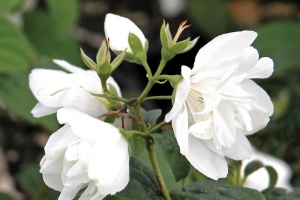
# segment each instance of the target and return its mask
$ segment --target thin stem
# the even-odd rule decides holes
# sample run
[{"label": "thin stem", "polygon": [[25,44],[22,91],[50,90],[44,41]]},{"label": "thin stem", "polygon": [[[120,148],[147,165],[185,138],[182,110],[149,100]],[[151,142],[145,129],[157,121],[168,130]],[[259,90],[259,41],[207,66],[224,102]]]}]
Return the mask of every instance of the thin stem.
[{"label": "thin stem", "polygon": [[152,73],[150,68],[147,62],[145,62],[141,65],[143,65],[147,73],[148,77],[148,79],[151,79],[152,77]]},{"label": "thin stem", "polygon": [[152,166],[155,173],[158,181],[160,185],[160,187],[164,196],[166,200],[171,200],[169,193],[167,189],[159,167],[158,163],[154,149],[154,144],[152,139],[149,139],[147,145],[148,155],[149,155]]},{"label": "thin stem", "polygon": [[172,96],[153,96],[149,97],[146,97],[144,100],[144,101],[149,100],[168,100],[172,99]]},{"label": "thin stem", "polygon": [[128,101],[127,99],[117,96],[109,94],[91,94],[94,96],[106,99],[115,100],[125,103]]},{"label": "thin stem", "polygon": [[[137,99],[138,102],[141,103],[145,100],[144,99],[148,94],[155,83],[155,80],[151,78],[148,75],[149,80],[145,88],[141,94]],[[166,64],[167,61],[166,60],[162,58],[159,65],[157,70],[155,74],[154,73],[154,77],[159,76],[161,73],[163,69]]]},{"label": "thin stem", "polygon": [[164,121],[161,122],[149,130],[149,134],[153,133],[158,130],[167,125],[168,123]]}]

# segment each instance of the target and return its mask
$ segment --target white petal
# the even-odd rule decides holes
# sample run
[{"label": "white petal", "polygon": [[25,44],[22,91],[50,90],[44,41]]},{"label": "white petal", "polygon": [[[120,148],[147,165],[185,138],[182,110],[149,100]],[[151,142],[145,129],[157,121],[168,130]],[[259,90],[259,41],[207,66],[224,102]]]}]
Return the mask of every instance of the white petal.
[{"label": "white petal", "polygon": [[267,93],[259,86],[251,80],[244,80],[240,85],[243,89],[251,94],[254,94],[258,98],[252,101],[257,104],[260,107],[267,111],[267,113],[263,112],[262,111],[257,109],[253,109],[252,111],[249,111],[252,121],[253,130],[249,131],[248,134],[254,133],[260,130],[266,126],[269,120],[269,117],[273,114],[273,110],[274,108],[271,100]]},{"label": "white petal", "polygon": [[81,186],[76,186],[74,187],[64,187],[64,188],[61,193],[58,199],[59,200],[73,200],[75,196],[76,196],[79,191]]},{"label": "white petal", "polygon": [[116,81],[115,81],[113,77],[110,76],[107,80],[107,84],[110,84],[116,89],[118,96],[122,96],[122,94],[119,86]]},{"label": "white petal", "polygon": [[242,160],[251,158],[252,154],[252,148],[250,143],[243,133],[241,131],[237,131],[235,141],[231,147],[229,148],[224,148],[222,149],[223,155],[232,159],[237,160]]},{"label": "white petal", "polygon": [[188,132],[192,134],[197,138],[207,140],[212,138],[212,135],[210,131],[209,130],[212,124],[212,122],[210,118],[209,120],[201,121],[197,122],[191,126],[189,127]]},{"label": "white petal", "polygon": [[217,179],[226,177],[228,172],[228,167],[224,157],[212,151],[204,144],[202,140],[198,139],[193,136],[189,136],[189,150],[185,155],[186,157],[189,161],[195,168],[206,176],[212,179],[217,180]]},{"label": "white petal", "polygon": [[266,78],[270,77],[274,70],[273,68],[274,66],[273,60],[267,57],[263,57],[265,58],[261,58],[253,69],[248,72],[247,73],[247,78]]},{"label": "white petal", "polygon": [[45,161],[40,163],[41,165],[40,173],[60,173],[62,171],[63,167],[63,160],[64,152],[60,152],[56,154],[56,157],[49,159],[45,159]]},{"label": "white petal", "polygon": [[65,159],[68,161],[77,161],[79,157],[79,153],[78,149],[79,147],[79,143],[75,143],[77,144],[69,145],[65,153]]},{"label": "white petal", "polygon": [[176,117],[172,120],[172,124],[175,136],[179,146],[181,154],[185,155],[185,154],[188,150],[188,116],[186,104],[184,104],[184,105],[181,109]]},{"label": "white petal", "polygon": [[43,179],[46,185],[51,188],[57,191],[62,191],[64,187],[62,183],[61,177],[61,173],[43,173]]},{"label": "white petal", "polygon": [[96,142],[90,156],[90,162],[88,170],[89,177],[94,180],[97,187],[101,195],[114,194],[119,191],[123,190],[129,181],[129,154],[127,141],[122,137],[113,143],[107,142],[106,141]]},{"label": "white petal", "polygon": [[192,70],[192,74],[196,74],[200,72],[204,71],[208,68],[216,65],[228,58],[236,55],[241,53],[244,49],[252,44],[257,35],[254,31],[243,31],[239,32],[235,32],[221,35],[215,38],[210,42],[199,50],[195,60],[194,67]]},{"label": "white petal", "polygon": [[[92,117],[86,114],[71,108],[63,108],[59,110],[58,109],[57,116],[59,123],[63,124],[63,123],[68,125],[74,134],[75,134],[81,138],[84,139],[91,141],[114,140],[114,141],[121,137],[122,137],[117,128],[112,125]],[[107,137],[107,134],[109,134],[109,137]]]},{"label": "white petal", "polygon": [[90,179],[88,176],[87,170],[87,166],[83,165],[85,164],[79,160],[68,170],[67,175],[66,173],[67,178],[66,182],[63,184],[66,186],[75,186],[81,184],[87,183],[91,180]]},{"label": "white petal", "polygon": [[53,59],[54,64],[55,63],[66,70],[73,73],[85,73],[85,70],[82,69],[76,66],[72,65],[64,60]]},{"label": "white petal", "polygon": [[140,29],[130,20],[124,17],[123,17],[109,13],[109,14],[106,15],[104,25],[106,39],[108,39],[109,37],[110,45],[111,49],[119,51],[123,51],[126,49],[127,52],[132,52],[131,48],[129,47],[128,40],[129,33],[134,33],[141,41],[143,46],[145,47],[146,41],[146,39],[144,35]]},{"label": "white petal", "polygon": [[186,66],[182,66],[181,71],[183,77],[182,81],[178,84],[176,93],[175,97],[175,101],[173,106],[170,112],[166,114],[165,119],[166,122],[168,122],[172,120],[178,113],[182,108],[186,100],[190,90],[190,77],[191,69]]},{"label": "white petal", "polygon": [[32,113],[34,117],[39,118],[37,117],[41,117],[55,113],[56,113],[56,111],[60,108],[52,108],[46,107],[42,104],[41,103],[37,103],[35,107],[31,110],[31,114]]},{"label": "white petal", "polygon": [[193,113],[196,114],[204,114],[212,112],[219,104],[220,102],[220,94],[216,92],[217,93],[207,93],[209,94],[203,93],[202,96],[204,102],[203,106],[204,104],[204,108],[201,112]]},{"label": "white petal", "polygon": [[73,134],[68,126],[64,126],[51,135],[45,147],[45,149],[46,157],[49,158],[55,157],[58,152],[66,150],[66,148],[67,146],[79,141],[79,137],[74,134]]},{"label": "white petal", "polygon": [[73,87],[69,89],[61,96],[61,102],[64,108],[73,108],[80,111],[85,113],[93,117],[98,117],[106,112],[106,110],[99,101],[96,100],[90,93],[83,89],[79,87]]}]

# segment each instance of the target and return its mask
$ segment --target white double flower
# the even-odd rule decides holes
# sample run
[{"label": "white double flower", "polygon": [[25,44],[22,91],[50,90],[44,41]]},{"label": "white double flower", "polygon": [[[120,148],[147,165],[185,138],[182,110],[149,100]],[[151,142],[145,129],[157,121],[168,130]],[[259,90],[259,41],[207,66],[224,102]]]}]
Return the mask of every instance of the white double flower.
[{"label": "white double flower", "polygon": [[207,176],[213,179],[223,178],[227,176],[228,168],[224,157],[228,157],[237,160],[241,160],[250,158],[252,154],[252,149],[250,144],[245,135],[252,134],[264,128],[273,112],[273,105],[269,97],[265,91],[250,79],[253,78],[267,78],[273,73],[273,61],[269,58],[259,58],[257,50],[250,46],[258,34],[252,31],[241,31],[222,35],[217,37],[200,49],[196,57],[193,69],[183,66],[181,67],[183,79],[178,85],[174,104],[172,109],[165,117],[166,122],[172,121],[173,129],[181,151],[195,168]]},{"label": "white double flower", "polygon": [[50,187],[61,192],[59,200],[72,200],[80,190],[86,188],[78,200],[84,200],[103,199],[108,193],[112,195],[119,191],[123,190],[129,181],[129,157],[128,144],[126,140],[119,132],[117,128],[110,124],[104,122],[72,108],[63,108],[57,111],[58,122],[65,125],[57,131],[51,135],[45,147],[45,155],[40,163],[41,167],[40,171],[43,175],[44,182]]}]

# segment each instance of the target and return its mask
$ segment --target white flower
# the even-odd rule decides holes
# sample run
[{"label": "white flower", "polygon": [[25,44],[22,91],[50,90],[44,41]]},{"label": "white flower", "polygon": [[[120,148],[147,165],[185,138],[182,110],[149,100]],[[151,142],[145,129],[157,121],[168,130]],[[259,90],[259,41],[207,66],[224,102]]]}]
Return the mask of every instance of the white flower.
[{"label": "white flower", "polygon": [[128,143],[119,132],[117,128],[113,126],[74,109],[68,108],[63,108],[57,111],[57,116],[60,123],[65,125],[56,132],[52,134],[45,147],[45,154],[40,163],[41,167],[40,171],[43,175],[44,182],[51,188],[61,192],[59,200],[72,200],[80,190],[86,188],[78,200],[85,200],[102,199],[109,194],[114,194],[119,191],[123,190],[129,181],[129,158]]},{"label": "white flower", "polygon": [[128,40],[129,33],[132,33],[136,35],[140,40],[144,48],[145,48],[147,41],[144,35],[140,29],[130,20],[124,17],[108,13],[106,16],[104,24],[105,35],[107,40],[109,39],[109,44],[111,49],[115,51],[124,51],[126,48],[126,52],[132,53],[132,51],[129,45]]},{"label": "white flower", "polygon": [[222,35],[214,39],[198,51],[192,71],[187,66],[182,66],[182,73],[183,79],[178,85],[174,104],[172,109],[165,117],[166,122],[172,121],[173,129],[181,151],[195,168],[210,178],[215,179],[227,176],[228,168],[224,156],[237,160],[241,160],[250,158],[252,154],[252,149],[250,144],[245,135],[252,134],[264,128],[273,112],[273,105],[267,93],[249,78],[267,78],[273,73],[273,61],[269,58],[259,58],[257,50],[250,46],[256,37],[256,33],[252,31],[241,31]]},{"label": "white flower", "polygon": [[[102,104],[93,97],[90,93],[99,94],[103,93],[100,80],[96,72],[89,70],[84,70],[68,63],[62,60],[54,60],[54,62],[66,70],[72,73],[68,73],[59,70],[41,69],[33,69],[29,76],[29,86],[34,95],[39,102],[37,104],[31,112],[34,117],[40,117],[55,113],[59,109],[63,107],[75,108],[94,117],[99,116],[107,111]],[[119,95],[121,95],[120,89],[111,76],[107,82],[113,85],[116,89]]]},{"label": "white flower", "polygon": [[[265,166],[271,166],[277,171],[278,177],[276,185],[276,187],[285,188],[291,190],[292,190],[292,187],[290,183],[290,179],[292,175],[292,171],[290,167],[286,162],[268,154],[259,151],[255,149],[253,149],[253,155],[250,160],[246,160],[242,162],[242,172],[244,172],[244,170],[248,163],[249,163],[255,160],[261,161]],[[247,187],[262,191],[268,188],[269,184],[269,176],[267,170],[263,167],[254,172],[248,176],[245,183],[244,182],[244,187]]]}]

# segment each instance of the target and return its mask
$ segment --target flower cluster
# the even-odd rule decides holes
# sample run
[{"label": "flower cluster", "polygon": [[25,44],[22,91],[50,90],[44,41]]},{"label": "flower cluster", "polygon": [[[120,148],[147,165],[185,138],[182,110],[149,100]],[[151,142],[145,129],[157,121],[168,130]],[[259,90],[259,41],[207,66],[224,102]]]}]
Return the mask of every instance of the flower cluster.
[{"label": "flower cluster", "polygon": [[[172,121],[172,127],[181,152],[196,169],[208,177],[214,179],[227,177],[228,169],[225,157],[237,160],[249,159],[252,155],[252,148],[245,135],[253,134],[266,126],[273,111],[273,105],[267,93],[250,79],[255,78],[267,78],[273,73],[273,61],[269,58],[259,58],[257,50],[250,46],[256,37],[256,33],[252,31],[246,31],[230,33],[219,36],[200,49],[197,55],[192,69],[186,66],[181,67],[182,76],[172,75],[159,76],[165,63],[176,55],[190,50],[195,44],[198,38],[190,42],[190,38],[180,42],[176,42],[182,31],[190,26],[184,21],[180,26],[173,40],[168,25],[164,21],[160,34],[162,45],[162,62],[154,76],[147,63],[146,54],[148,47],[148,42],[140,29],[129,19],[112,14],[107,14],[104,25],[106,38],[97,55],[96,63],[82,52],[83,61],[91,70],[84,70],[61,60],[54,60],[55,63],[70,73],[58,70],[40,69],[34,69],[29,76],[29,85],[38,102],[31,112],[35,118],[57,113],[58,122],[64,126],[51,135],[45,147],[45,155],[40,164],[45,183],[50,187],[61,192],[59,199],[73,199],[80,190],[84,190],[79,199],[102,199],[109,194],[113,195],[117,192],[123,190],[129,182],[129,148],[128,143],[134,134],[142,136],[152,144],[151,134],[160,128],[149,130],[142,117],[140,106],[152,87],[158,80],[163,79],[170,81],[176,92],[173,93],[174,104],[171,110],[165,117],[164,125]],[[143,93],[139,97],[128,100],[122,98],[120,88],[110,75],[119,65],[123,59],[143,65],[147,73],[149,82]],[[139,129],[125,132],[122,128],[118,128],[118,119],[109,122],[104,118],[113,114],[133,119]],[[117,111],[112,111],[112,104],[121,100],[124,106]],[[118,55],[114,61],[110,61],[109,47]],[[135,115],[127,113],[127,106],[131,102],[133,109]],[[163,194],[168,200],[168,194]],[[162,181],[158,175],[158,182]]]}]

